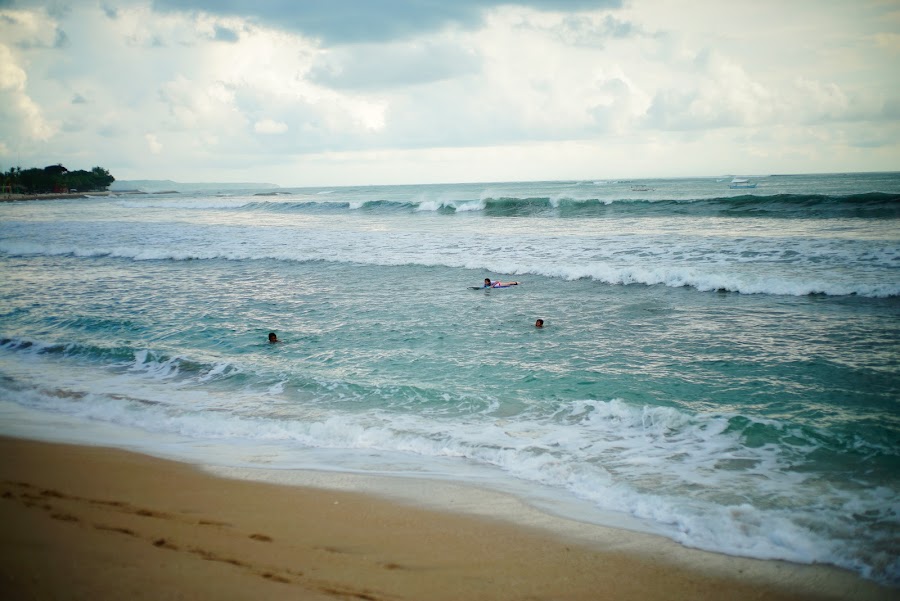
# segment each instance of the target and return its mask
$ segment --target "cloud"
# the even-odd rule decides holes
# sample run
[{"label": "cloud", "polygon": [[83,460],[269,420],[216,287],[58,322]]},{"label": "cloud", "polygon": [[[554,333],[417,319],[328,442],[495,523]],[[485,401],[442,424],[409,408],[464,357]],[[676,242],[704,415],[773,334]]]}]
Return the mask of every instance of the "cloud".
[{"label": "cloud", "polygon": [[237,32],[229,28],[218,25],[214,27],[215,32],[213,40],[225,42],[234,43],[239,40],[239,36]]},{"label": "cloud", "polygon": [[801,76],[781,81],[776,87],[752,75],[733,59],[711,50],[703,50],[686,70],[677,72],[681,77],[676,81],[660,88],[655,94],[644,121],[645,127],[676,131],[701,130],[734,127],[758,127],[792,123],[811,125],[892,119],[884,112],[899,97],[895,94],[888,100],[867,94],[850,93],[842,86],[834,82],[825,82]]},{"label": "cloud", "polygon": [[15,140],[19,143],[48,140],[55,132],[55,128],[45,120],[39,105],[28,95],[26,86],[28,78],[25,70],[16,63],[15,56],[7,46],[0,44],[0,121],[8,125],[2,129],[4,139]]},{"label": "cloud", "polygon": [[647,126],[669,130],[687,130],[759,124],[772,114],[773,106],[773,96],[767,88],[755,80],[738,64],[719,53],[707,49],[699,53],[684,70],[683,77],[671,87],[665,87],[657,91],[647,112]]},{"label": "cloud", "polygon": [[875,42],[879,48],[895,53],[900,53],[900,33],[890,32],[892,33],[879,33],[874,36]]},{"label": "cloud", "polygon": [[309,74],[310,80],[324,86],[342,89],[379,89],[437,82],[477,72],[480,67],[480,59],[473,49],[445,40],[400,42],[385,44],[367,44],[346,46],[321,54]]},{"label": "cloud", "polygon": [[8,47],[0,45],[0,90],[18,92],[24,91],[27,78],[26,72],[16,64],[13,56]]},{"label": "cloud", "polygon": [[64,30],[60,29],[56,29],[56,35],[53,46],[54,48],[61,49],[68,47],[70,44],[68,36]]},{"label": "cloud", "polygon": [[325,45],[378,42],[407,39],[450,26],[471,30],[481,25],[484,10],[510,4],[546,11],[594,10],[620,7],[621,0],[520,0],[513,2],[506,0],[451,0],[440,2],[429,0],[385,0],[377,2],[370,0],[262,0],[255,2],[245,2],[238,0],[155,0],[154,7],[159,10],[180,11],[202,11],[210,14],[242,17],[266,26],[281,28],[322,40]]},{"label": "cloud", "polygon": [[196,81],[179,74],[173,79],[162,84],[159,90],[159,100],[168,110],[170,118],[163,124],[174,130],[194,131],[199,130],[218,134],[233,133],[245,126],[247,119],[236,107],[233,93],[230,87],[221,81]]},{"label": "cloud", "polygon": [[262,134],[280,134],[285,133],[288,129],[288,125],[283,122],[277,122],[271,119],[265,119],[257,122],[254,125],[254,132]]},{"label": "cloud", "polygon": [[53,23],[47,23],[40,13],[18,11],[0,14],[0,26],[4,34],[2,38],[7,44],[13,44],[18,48],[24,50],[52,48],[64,48],[68,43],[68,35]]},{"label": "cloud", "polygon": [[615,133],[620,133],[626,131],[642,118],[649,101],[646,96],[621,74],[612,76],[608,79],[596,82],[595,88],[597,93],[595,103],[590,109],[590,113],[596,125],[596,131]]},{"label": "cloud", "polygon": [[155,134],[149,133],[145,135],[145,139],[147,143],[147,147],[151,153],[157,155],[161,153],[163,149],[162,145]]}]

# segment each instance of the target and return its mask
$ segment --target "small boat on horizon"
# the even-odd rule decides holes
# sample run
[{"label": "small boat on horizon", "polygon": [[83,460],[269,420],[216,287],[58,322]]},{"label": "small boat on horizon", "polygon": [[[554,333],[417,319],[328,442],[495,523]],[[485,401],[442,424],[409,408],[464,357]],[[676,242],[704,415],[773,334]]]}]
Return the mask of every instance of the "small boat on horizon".
[{"label": "small boat on horizon", "polygon": [[752,182],[746,178],[742,178],[736,177],[732,179],[729,185],[729,189],[749,189],[756,188],[757,184],[756,182]]}]

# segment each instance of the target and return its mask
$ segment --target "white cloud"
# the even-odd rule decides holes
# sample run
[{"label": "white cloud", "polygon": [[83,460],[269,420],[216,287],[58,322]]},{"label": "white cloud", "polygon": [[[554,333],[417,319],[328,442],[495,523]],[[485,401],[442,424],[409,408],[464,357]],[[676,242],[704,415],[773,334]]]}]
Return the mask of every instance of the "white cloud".
[{"label": "white cloud", "polygon": [[265,119],[257,122],[254,125],[254,132],[262,134],[280,134],[285,133],[288,129],[287,123],[281,122],[277,122],[271,119]]},{"label": "white cloud", "polygon": [[57,129],[45,119],[40,107],[27,93],[27,75],[24,69],[17,64],[14,55],[7,46],[0,45],[0,108],[0,116],[8,125],[3,133],[7,139],[13,139],[27,147],[33,142],[48,140]]},{"label": "white cloud", "polygon": [[479,65],[478,57],[473,49],[448,38],[438,36],[429,40],[399,42],[376,45],[372,44],[345,46],[323,52],[318,56],[310,75],[311,80],[319,84],[340,89],[384,89],[425,84],[461,77],[478,71]]},{"label": "white cloud", "polygon": [[20,92],[24,91],[27,78],[25,71],[16,64],[12,54],[8,47],[0,44],[0,90],[7,91]]},{"label": "white cloud", "polygon": [[879,48],[892,52],[896,54],[900,54],[900,33],[892,32],[887,33],[879,33],[874,36],[875,42]]},{"label": "white cloud", "polygon": [[163,148],[156,135],[151,133],[145,134],[145,139],[147,143],[147,146],[152,154],[158,155],[162,152]]},{"label": "white cloud", "polygon": [[680,65],[682,78],[658,90],[647,113],[649,126],[666,130],[711,129],[744,125],[759,125],[771,119],[774,110],[772,93],[762,84],[754,79],[737,63],[711,52],[703,52],[688,65]]}]

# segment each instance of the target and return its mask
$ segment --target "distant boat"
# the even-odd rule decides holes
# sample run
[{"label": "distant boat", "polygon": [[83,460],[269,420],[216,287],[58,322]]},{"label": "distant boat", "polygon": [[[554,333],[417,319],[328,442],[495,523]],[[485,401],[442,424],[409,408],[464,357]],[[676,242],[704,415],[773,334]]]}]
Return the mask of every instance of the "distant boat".
[{"label": "distant boat", "polygon": [[632,186],[631,190],[641,192],[650,191],[654,190],[652,188],[645,186]]},{"label": "distant boat", "polygon": [[729,188],[734,189],[749,189],[756,188],[757,184],[756,182],[751,182],[746,178],[742,178],[734,177],[729,185]]}]

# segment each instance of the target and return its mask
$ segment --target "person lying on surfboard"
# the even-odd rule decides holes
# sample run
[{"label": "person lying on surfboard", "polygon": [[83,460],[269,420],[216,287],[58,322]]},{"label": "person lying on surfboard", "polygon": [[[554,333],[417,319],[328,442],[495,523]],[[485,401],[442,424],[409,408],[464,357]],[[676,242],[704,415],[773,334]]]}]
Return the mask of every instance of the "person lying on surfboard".
[{"label": "person lying on surfboard", "polygon": [[517,282],[509,282],[505,283],[498,280],[491,281],[490,278],[485,278],[483,288],[504,288],[520,284]]}]

